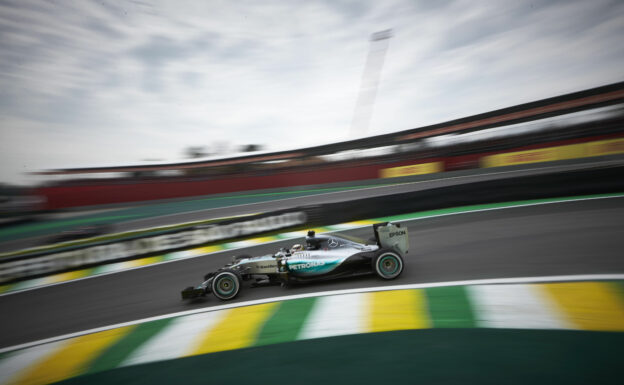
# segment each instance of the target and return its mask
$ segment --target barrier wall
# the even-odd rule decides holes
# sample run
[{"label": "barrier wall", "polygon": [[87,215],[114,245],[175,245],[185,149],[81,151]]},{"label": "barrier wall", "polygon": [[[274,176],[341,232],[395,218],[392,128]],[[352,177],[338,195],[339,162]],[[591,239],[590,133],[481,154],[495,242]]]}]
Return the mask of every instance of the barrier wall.
[{"label": "barrier wall", "polygon": [[206,180],[173,180],[138,182],[132,180],[126,184],[121,183],[74,186],[56,186],[40,188],[37,192],[47,198],[47,209],[59,209],[71,207],[166,199],[244,191],[306,185],[353,181],[377,178],[379,166],[375,165],[368,166],[343,168],[338,167],[300,172],[283,172],[270,175],[250,176],[236,176]]},{"label": "barrier wall", "polygon": [[215,243],[242,238],[252,235],[297,228],[308,223],[320,223],[320,207],[305,207],[288,210],[283,210],[207,224],[193,225],[167,231],[160,231],[130,238],[90,242],[73,246],[50,249],[36,249],[10,256],[5,256],[0,259],[0,284],[88,267],[92,267],[114,262],[119,262]]}]

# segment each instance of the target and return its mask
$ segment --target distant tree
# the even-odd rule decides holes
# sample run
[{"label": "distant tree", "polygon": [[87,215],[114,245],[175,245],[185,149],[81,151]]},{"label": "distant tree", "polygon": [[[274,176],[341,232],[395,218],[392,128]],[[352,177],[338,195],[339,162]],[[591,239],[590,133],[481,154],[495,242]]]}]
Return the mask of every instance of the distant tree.
[{"label": "distant tree", "polygon": [[224,155],[229,153],[231,149],[231,148],[230,144],[226,141],[214,141],[211,146],[211,150],[212,154],[217,155]]},{"label": "distant tree", "polygon": [[184,152],[185,152],[186,157],[191,158],[199,158],[203,157],[208,156],[208,153],[207,153],[205,148],[201,146],[190,146],[186,148]]},{"label": "distant tree", "polygon": [[244,152],[250,152],[261,151],[263,147],[262,145],[254,144],[247,144],[249,145],[244,145],[241,147],[241,151]]}]

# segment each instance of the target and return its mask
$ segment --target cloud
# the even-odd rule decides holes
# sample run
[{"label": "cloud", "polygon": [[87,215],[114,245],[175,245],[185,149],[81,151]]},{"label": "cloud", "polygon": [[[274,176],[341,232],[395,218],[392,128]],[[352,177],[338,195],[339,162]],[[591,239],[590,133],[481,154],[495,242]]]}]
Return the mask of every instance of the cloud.
[{"label": "cloud", "polygon": [[[158,35],[149,37],[147,41],[132,49],[130,53],[145,65],[150,67],[154,66],[157,67],[165,65],[169,62],[185,60],[206,50],[210,49],[211,43],[209,39],[205,37],[189,41],[177,42],[165,36]],[[211,39],[218,39],[218,36],[215,36]]]},{"label": "cloud", "polygon": [[369,134],[397,131],[622,80],[624,49],[620,42],[624,31],[624,3],[616,1],[510,2],[471,1],[417,2],[402,0],[383,1],[262,2],[126,1],[41,2],[25,1],[0,3],[0,118],[2,163],[0,180],[23,181],[21,171],[45,168],[76,167],[104,164],[129,164],[145,158],[179,159],[185,146],[224,141],[234,144],[260,143],[271,149],[282,149],[347,139],[369,45],[368,38],[375,31],[393,27],[395,35],[390,41]]}]

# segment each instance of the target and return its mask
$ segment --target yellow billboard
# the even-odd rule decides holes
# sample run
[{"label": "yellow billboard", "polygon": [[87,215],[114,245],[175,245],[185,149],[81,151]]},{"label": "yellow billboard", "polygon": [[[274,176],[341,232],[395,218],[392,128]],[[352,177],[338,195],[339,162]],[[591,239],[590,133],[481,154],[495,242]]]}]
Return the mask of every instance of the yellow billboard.
[{"label": "yellow billboard", "polygon": [[521,151],[497,154],[483,157],[480,161],[481,167],[496,167],[562,160],[624,153],[624,138],[618,138],[609,140],[597,141],[561,146],[557,146]]},{"label": "yellow billboard", "polygon": [[624,138],[618,138],[618,139],[589,142],[587,144],[587,156],[602,156],[607,155],[620,154],[624,153]]},{"label": "yellow billboard", "polygon": [[443,162],[432,162],[428,163],[415,164],[397,167],[389,168],[384,169],[380,170],[380,178],[390,178],[407,176],[428,174],[442,172],[443,170]]}]

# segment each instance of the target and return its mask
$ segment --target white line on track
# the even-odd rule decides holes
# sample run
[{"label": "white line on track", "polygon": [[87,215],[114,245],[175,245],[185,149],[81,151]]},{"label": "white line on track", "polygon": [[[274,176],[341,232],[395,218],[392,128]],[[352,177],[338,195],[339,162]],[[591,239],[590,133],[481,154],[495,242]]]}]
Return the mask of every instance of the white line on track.
[{"label": "white line on track", "polygon": [[13,346],[0,349],[0,354],[7,352],[85,335],[112,329],[169,318],[201,313],[274,302],[313,297],[327,296],[385,291],[429,288],[433,287],[479,285],[539,283],[585,281],[624,280],[624,274],[589,274],[585,275],[572,275],[502,278],[425,283],[399,285],[337,290],[276,297],[242,302],[167,314],[106,326],[49,338]]}]

